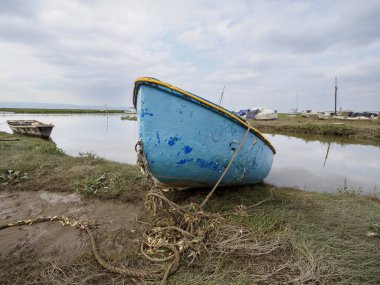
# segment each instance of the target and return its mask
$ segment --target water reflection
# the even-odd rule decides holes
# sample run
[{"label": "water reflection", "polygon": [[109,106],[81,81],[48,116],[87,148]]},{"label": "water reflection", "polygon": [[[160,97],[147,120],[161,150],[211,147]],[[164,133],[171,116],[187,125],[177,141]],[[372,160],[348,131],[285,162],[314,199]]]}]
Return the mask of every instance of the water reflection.
[{"label": "water reflection", "polygon": [[325,158],[323,165],[323,167],[325,167],[329,152],[331,144],[331,141],[330,143],[329,141],[328,146]]},{"label": "water reflection", "polygon": [[346,186],[350,189],[367,193],[371,193],[380,186],[379,170],[380,162],[380,152],[378,147],[328,142],[322,142],[315,140],[305,140],[298,138],[279,135],[267,135],[268,139],[273,143],[277,151],[271,172],[265,181],[276,185],[283,186],[296,187],[305,190],[327,192],[334,192],[339,188]]}]

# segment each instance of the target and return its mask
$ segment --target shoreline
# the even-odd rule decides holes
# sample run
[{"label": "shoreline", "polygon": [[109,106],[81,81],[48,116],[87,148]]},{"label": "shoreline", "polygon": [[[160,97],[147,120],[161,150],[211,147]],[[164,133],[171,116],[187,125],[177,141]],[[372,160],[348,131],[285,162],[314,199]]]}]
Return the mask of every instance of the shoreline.
[{"label": "shoreline", "polygon": [[261,132],[266,133],[287,135],[306,138],[310,135],[319,136],[323,141],[323,138],[337,138],[340,140],[345,140],[350,143],[380,146],[380,120],[378,119],[370,121],[364,120],[353,121],[347,120],[319,120],[315,117],[303,118],[299,115],[295,117],[289,117],[284,114],[279,114],[278,120],[268,121],[249,120],[252,126],[256,128]]}]

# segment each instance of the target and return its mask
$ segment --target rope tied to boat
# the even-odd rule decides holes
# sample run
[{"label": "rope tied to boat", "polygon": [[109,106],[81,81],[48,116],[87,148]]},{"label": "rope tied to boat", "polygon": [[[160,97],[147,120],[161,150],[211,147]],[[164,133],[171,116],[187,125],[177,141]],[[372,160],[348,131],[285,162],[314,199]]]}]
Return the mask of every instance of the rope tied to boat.
[{"label": "rope tied to boat", "polygon": [[[188,267],[193,263],[203,251],[208,251],[207,247],[213,247],[217,248],[220,237],[215,228],[223,228],[225,221],[223,217],[219,214],[206,213],[203,209],[225,176],[244,145],[250,131],[250,126],[248,123],[248,127],[237,149],[215,185],[200,205],[196,203],[192,203],[182,206],[172,201],[164,195],[162,188],[157,185],[153,186],[147,194],[146,205],[147,209],[152,211],[155,217],[159,212],[157,223],[166,225],[154,228],[149,232],[145,234],[152,244],[163,242],[167,245],[171,245],[172,249],[178,249],[178,254],[173,261],[176,260],[176,266],[169,266],[167,272],[173,274],[179,265],[180,257],[186,255],[191,258]],[[141,143],[140,141],[138,156],[143,170],[148,171]],[[150,260],[160,262],[168,259],[172,256],[160,259],[151,258],[147,256]],[[231,238],[227,232],[227,238],[225,245],[227,248]],[[146,254],[143,250],[143,245],[140,246],[144,257]],[[169,276],[165,274],[163,281]]]},{"label": "rope tied to boat", "polygon": [[[99,255],[94,236],[91,229],[95,227],[83,221],[70,219],[62,216],[44,217],[19,221],[15,223],[0,225],[0,230],[10,227],[25,225],[32,225],[37,223],[58,221],[64,226],[68,225],[86,231],[90,239],[92,251],[97,262],[104,268],[112,272],[124,275],[129,277],[143,279],[156,279],[162,276],[160,284],[164,285],[170,275],[174,274],[179,267],[182,256],[186,253],[187,257],[191,259],[188,266],[191,266],[204,249],[207,253],[209,247],[220,250],[219,246],[222,245],[224,250],[236,251],[236,245],[228,244],[232,242],[235,243],[243,239],[242,230],[237,228],[226,225],[223,217],[219,214],[208,213],[202,210],[203,208],[218,187],[242,148],[246,140],[250,130],[249,124],[248,128],[238,148],[215,185],[200,205],[193,203],[181,206],[167,198],[162,192],[162,188],[156,185],[152,187],[147,194],[146,207],[153,210],[155,216],[160,209],[160,220],[156,222],[159,226],[153,227],[145,233],[145,237],[141,244],[140,249],[142,256],[146,259],[152,262],[162,262],[171,261],[165,269],[163,276],[156,272],[114,266],[108,263]],[[146,160],[143,151],[142,141],[139,141],[136,145],[136,151],[138,155],[138,162],[143,172],[145,172],[148,178],[152,178],[148,170]],[[258,255],[267,254],[276,249],[278,241],[275,241],[273,249],[268,249],[263,246],[264,253],[260,252],[249,252],[242,247],[241,254],[246,255]],[[155,254],[160,253],[160,248],[166,248],[173,254],[163,257],[153,257]],[[232,239],[230,231],[234,233],[238,232],[238,235]],[[149,255],[146,247],[151,249]],[[219,226],[219,232],[216,230]]]},{"label": "rope tied to boat", "polygon": [[213,188],[209,193],[201,204],[200,206],[201,210],[209,200],[219,185],[222,181],[224,177],[227,173],[237,156],[240,152],[247,138],[251,128],[251,127],[248,121],[247,123],[248,125],[248,127],[244,136],[238,148],[235,152],[229,163],[221,175],[217,182]]}]

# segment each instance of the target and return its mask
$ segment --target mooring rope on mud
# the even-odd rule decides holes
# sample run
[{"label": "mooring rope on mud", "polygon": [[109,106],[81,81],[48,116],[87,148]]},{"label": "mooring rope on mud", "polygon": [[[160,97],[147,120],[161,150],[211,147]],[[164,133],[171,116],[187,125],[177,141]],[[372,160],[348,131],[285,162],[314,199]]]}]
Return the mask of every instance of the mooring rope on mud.
[{"label": "mooring rope on mud", "polygon": [[98,252],[95,241],[94,237],[89,227],[85,227],[84,229],[88,234],[90,238],[93,253],[97,261],[101,266],[110,271],[116,273],[128,276],[129,277],[133,277],[141,279],[148,278],[157,278],[157,274],[151,273],[144,271],[135,269],[131,269],[123,267],[117,267],[112,265],[108,263],[103,259],[101,257]]},{"label": "mooring rope on mud", "polygon": [[[99,255],[96,244],[95,239],[92,232],[90,228],[94,227],[83,221],[77,220],[73,220],[66,217],[60,216],[55,216],[53,217],[40,217],[33,219],[27,219],[19,221],[15,223],[11,223],[0,225],[0,230],[11,227],[25,225],[31,225],[44,222],[52,222],[56,221],[60,222],[64,226],[68,225],[76,228],[81,229],[86,231],[90,239],[92,250],[96,260],[101,266],[110,271],[116,273],[124,275],[129,277],[133,277],[141,279],[150,278],[158,278],[160,275],[157,273],[151,273],[146,271],[134,269],[123,267],[117,267],[109,264]],[[174,255],[170,256],[175,259],[169,266],[167,271],[165,272],[162,280],[166,280],[167,276],[171,272],[173,267],[178,266],[179,259],[178,252],[170,246],[163,246],[161,247],[165,247],[173,251]]]}]

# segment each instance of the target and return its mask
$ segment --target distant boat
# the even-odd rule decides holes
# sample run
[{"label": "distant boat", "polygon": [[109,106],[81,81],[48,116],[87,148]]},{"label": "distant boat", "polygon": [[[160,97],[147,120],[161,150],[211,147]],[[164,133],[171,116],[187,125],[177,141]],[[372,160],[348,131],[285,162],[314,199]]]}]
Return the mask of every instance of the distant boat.
[{"label": "distant boat", "polygon": [[245,116],[246,119],[263,120],[277,120],[278,118],[277,110],[276,112],[275,110],[265,107],[253,107],[249,109]]},{"label": "distant boat", "polygon": [[[248,124],[243,120],[229,111],[205,99],[164,82],[151,78],[144,77],[136,79],[134,90],[133,103],[138,113],[139,140],[138,144],[140,164],[145,172],[151,174],[157,184],[166,187],[176,187],[180,188],[212,186],[216,183],[236,152],[248,128]],[[269,173],[272,165],[275,149],[267,139],[257,130],[251,127],[246,140],[220,185],[224,186],[253,184],[262,181]]]},{"label": "distant boat", "polygon": [[35,120],[8,120],[7,122],[13,133],[18,134],[37,136],[45,138],[49,138],[51,133],[54,126],[54,125],[50,124],[46,124]]},{"label": "distant boat", "polygon": [[299,109],[291,109],[292,111],[287,113],[288,116],[293,117],[297,116],[301,114],[302,113],[297,110]]},{"label": "distant boat", "polygon": [[317,118],[321,120],[325,120],[334,118],[333,117],[333,114],[335,113],[331,112],[318,112],[317,114]]}]

